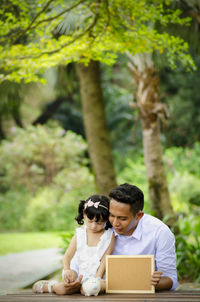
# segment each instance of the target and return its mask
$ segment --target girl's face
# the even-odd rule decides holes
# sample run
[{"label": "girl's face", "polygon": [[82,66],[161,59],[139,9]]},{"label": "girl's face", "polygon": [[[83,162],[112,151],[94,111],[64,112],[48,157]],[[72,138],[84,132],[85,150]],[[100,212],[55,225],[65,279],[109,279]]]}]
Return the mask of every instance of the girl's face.
[{"label": "girl's face", "polygon": [[84,214],[84,217],[85,223],[87,227],[87,229],[95,233],[102,231],[105,227],[105,223],[107,223],[101,219],[98,221],[96,223],[95,219],[96,220],[95,216],[92,220],[90,219]]}]

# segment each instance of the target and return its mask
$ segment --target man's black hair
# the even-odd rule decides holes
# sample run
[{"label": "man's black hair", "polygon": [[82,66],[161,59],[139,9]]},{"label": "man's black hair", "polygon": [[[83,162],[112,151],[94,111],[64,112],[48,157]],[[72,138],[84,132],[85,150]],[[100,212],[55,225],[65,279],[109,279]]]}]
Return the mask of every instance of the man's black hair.
[{"label": "man's black hair", "polygon": [[109,197],[119,202],[130,204],[131,210],[134,215],[135,215],[141,210],[142,212],[144,205],[144,197],[143,193],[137,186],[128,184],[129,183],[124,183],[111,190],[109,194]]}]

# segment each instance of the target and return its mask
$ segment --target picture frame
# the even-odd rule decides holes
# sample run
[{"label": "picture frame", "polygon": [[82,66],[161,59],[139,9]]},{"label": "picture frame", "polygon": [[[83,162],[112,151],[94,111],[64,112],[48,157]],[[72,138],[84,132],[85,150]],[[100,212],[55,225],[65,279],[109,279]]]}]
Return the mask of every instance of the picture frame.
[{"label": "picture frame", "polygon": [[106,255],[106,293],[155,293],[155,287],[151,283],[151,277],[155,269],[154,255]]}]

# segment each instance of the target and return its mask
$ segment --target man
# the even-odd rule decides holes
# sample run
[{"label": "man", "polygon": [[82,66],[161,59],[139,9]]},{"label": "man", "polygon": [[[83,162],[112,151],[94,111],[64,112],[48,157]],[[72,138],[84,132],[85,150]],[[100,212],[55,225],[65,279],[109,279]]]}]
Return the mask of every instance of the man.
[{"label": "man", "polygon": [[138,255],[153,254],[155,257],[155,272],[152,277],[152,283],[155,287],[156,290],[165,290],[174,289],[178,286],[176,264],[175,241],[174,236],[168,227],[163,222],[156,218],[143,212],[144,200],[143,192],[138,187],[125,183],[111,190],[109,195],[110,199],[110,215],[109,220],[113,227],[116,237],[115,249],[114,249],[113,254],[120,255]]},{"label": "man", "polygon": [[[116,238],[115,248],[112,254],[119,255],[145,255],[150,254],[155,256],[155,270],[151,280],[152,285],[154,285],[156,290],[167,290],[174,289],[178,286],[176,264],[175,241],[174,236],[168,227],[163,222],[156,218],[143,212],[144,200],[143,192],[136,186],[125,183],[111,190],[109,195],[110,199],[110,213],[109,220],[113,227]],[[80,278],[73,284],[66,285],[70,287],[79,287],[81,278]],[[75,260],[71,267],[71,269],[76,271]]]}]

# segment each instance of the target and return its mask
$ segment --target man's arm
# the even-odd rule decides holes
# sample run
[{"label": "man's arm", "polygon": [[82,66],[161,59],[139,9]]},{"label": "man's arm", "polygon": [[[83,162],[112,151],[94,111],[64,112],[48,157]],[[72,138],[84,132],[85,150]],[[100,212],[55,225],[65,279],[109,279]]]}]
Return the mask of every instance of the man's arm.
[{"label": "man's arm", "polygon": [[153,275],[152,274],[151,283],[154,287],[155,285],[155,288],[157,291],[162,290],[170,290],[172,288],[173,282],[171,278],[167,277],[162,277],[162,272],[158,271],[155,271]]},{"label": "man's arm", "polygon": [[[161,228],[157,235],[156,252],[155,258],[156,270],[152,277],[152,282],[157,284],[155,286],[156,290],[167,290],[172,289],[172,290],[176,288],[178,284],[177,277],[176,263],[175,240],[174,236],[170,230],[169,231],[168,227],[163,227],[165,228]],[[161,273],[162,271],[162,275],[161,277]]]}]

